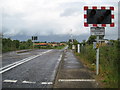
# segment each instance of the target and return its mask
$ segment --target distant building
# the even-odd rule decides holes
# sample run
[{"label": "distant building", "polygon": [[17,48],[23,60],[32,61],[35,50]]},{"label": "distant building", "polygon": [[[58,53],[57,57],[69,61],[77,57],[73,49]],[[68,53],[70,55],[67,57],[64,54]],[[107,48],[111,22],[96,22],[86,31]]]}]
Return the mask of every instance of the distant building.
[{"label": "distant building", "polygon": [[98,41],[101,43],[109,43],[109,40],[107,39],[103,39]]},{"label": "distant building", "polygon": [[111,42],[107,39],[101,39],[103,40],[99,40],[100,45],[103,46],[109,45]]},{"label": "distant building", "polygon": [[55,43],[34,43],[34,45],[39,46],[54,46],[52,47],[58,46],[67,45],[64,43],[59,43],[53,42]]},{"label": "distant building", "polygon": [[33,43],[37,46],[47,46],[49,44],[45,43]]}]

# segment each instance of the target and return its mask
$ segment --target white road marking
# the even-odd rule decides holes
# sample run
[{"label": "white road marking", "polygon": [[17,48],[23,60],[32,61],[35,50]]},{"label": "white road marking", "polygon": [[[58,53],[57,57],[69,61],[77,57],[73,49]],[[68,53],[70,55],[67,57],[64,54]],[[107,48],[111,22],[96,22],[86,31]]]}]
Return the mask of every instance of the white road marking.
[{"label": "white road marking", "polygon": [[54,70],[51,76],[51,80],[53,80],[55,76],[57,68],[58,68],[59,64],[62,59],[62,53],[59,57]]},{"label": "white road marking", "polygon": [[18,81],[16,80],[5,80],[2,82],[11,83],[16,83]]},{"label": "white road marking", "polygon": [[59,62],[62,58],[62,54],[61,54],[58,60]]},{"label": "white road marking", "polygon": [[54,83],[52,82],[41,82],[41,84],[49,84],[49,85]]},{"label": "white road marking", "polygon": [[16,62],[8,65],[4,67],[0,68],[0,70],[3,70],[1,71],[0,72],[0,74],[5,72],[11,69],[20,65],[33,59],[39,56],[43,55],[45,53],[52,51],[53,50],[49,50],[45,52],[43,52],[43,54],[35,55],[32,56],[24,59]]},{"label": "white road marking", "polygon": [[36,82],[27,81],[23,81],[22,83],[31,84],[35,84]]},{"label": "white road marking", "polygon": [[0,69],[0,70],[4,69],[13,65],[24,61],[35,56],[36,55],[29,57],[24,59],[11,64],[5,66],[1,68]]},{"label": "white road marking", "polygon": [[[19,80],[5,80],[2,82],[7,83],[15,83]],[[22,81],[23,84],[36,84],[36,82],[28,81]],[[51,85],[53,84],[53,82],[41,82],[41,84],[46,85],[44,84]]]},{"label": "white road marking", "polygon": [[22,55],[29,54],[31,53],[20,53],[16,55]]},{"label": "white road marking", "polygon": [[78,81],[91,81],[89,82],[94,81],[96,80],[94,79],[60,79],[57,81],[61,82],[65,82]]}]

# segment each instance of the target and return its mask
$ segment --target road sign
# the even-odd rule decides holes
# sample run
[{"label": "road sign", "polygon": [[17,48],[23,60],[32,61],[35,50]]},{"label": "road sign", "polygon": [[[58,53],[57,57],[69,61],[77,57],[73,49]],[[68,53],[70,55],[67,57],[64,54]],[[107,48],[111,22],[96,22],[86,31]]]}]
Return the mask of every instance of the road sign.
[{"label": "road sign", "polygon": [[91,33],[90,31],[91,35],[100,35],[98,36],[102,35],[105,35],[105,28],[103,27],[98,27],[100,28],[96,27],[91,27],[90,29]]},{"label": "road sign", "polygon": [[91,35],[96,35],[97,37],[96,42],[97,40],[97,44],[95,45],[94,44],[94,48],[96,46],[96,75],[100,74],[99,73],[99,45],[100,47],[99,42],[99,36],[102,35],[104,36],[105,34],[105,29],[104,27],[108,26],[113,27],[115,26],[114,21],[114,14],[113,10],[114,12],[114,7],[112,6],[107,7],[103,6],[98,6],[100,7],[94,6],[84,6],[84,26],[87,27],[91,27]]},{"label": "road sign", "polygon": [[88,26],[93,27],[106,27],[107,26],[114,27],[114,21],[113,23],[114,17],[114,13],[113,15],[114,7],[111,6],[107,7],[103,6],[105,7],[101,6],[100,7],[94,6],[90,7],[92,6],[85,6],[84,9],[85,13],[84,11],[84,21],[85,19],[84,26],[86,27],[90,27]]}]

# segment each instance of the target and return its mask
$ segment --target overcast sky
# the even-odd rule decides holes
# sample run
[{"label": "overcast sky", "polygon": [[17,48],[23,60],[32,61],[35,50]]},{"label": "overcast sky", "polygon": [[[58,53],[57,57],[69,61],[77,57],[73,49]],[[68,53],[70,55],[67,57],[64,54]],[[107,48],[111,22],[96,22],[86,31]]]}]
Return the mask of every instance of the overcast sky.
[{"label": "overcast sky", "polygon": [[32,35],[36,35],[39,36],[40,41],[64,41],[69,39],[72,32],[72,36],[80,41],[85,40],[90,36],[90,28],[88,27],[84,27],[84,16],[83,18],[84,12],[83,7],[87,5],[92,6],[114,6],[115,8],[115,12],[114,10],[115,16],[115,27],[109,28],[111,27],[106,27],[106,34],[105,38],[110,39],[117,39],[118,37],[118,2],[119,0],[114,1],[116,2],[111,2],[111,0],[0,0],[0,7],[2,23],[0,26],[5,37],[10,37],[14,39],[25,40],[26,40],[32,36]]}]

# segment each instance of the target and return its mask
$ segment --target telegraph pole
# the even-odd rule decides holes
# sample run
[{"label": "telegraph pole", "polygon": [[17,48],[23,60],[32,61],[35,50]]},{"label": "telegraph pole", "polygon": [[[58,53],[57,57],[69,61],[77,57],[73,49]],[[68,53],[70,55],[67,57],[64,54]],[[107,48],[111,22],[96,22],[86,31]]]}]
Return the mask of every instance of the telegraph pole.
[{"label": "telegraph pole", "polygon": [[71,30],[71,39],[72,43],[71,41],[72,47],[72,49],[76,49],[75,48],[73,41],[72,28]]},{"label": "telegraph pole", "polygon": [[71,35],[72,45],[73,43],[72,32],[72,28],[71,30]]}]

